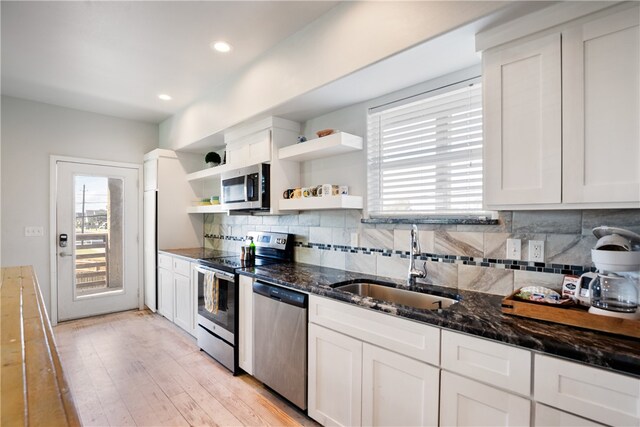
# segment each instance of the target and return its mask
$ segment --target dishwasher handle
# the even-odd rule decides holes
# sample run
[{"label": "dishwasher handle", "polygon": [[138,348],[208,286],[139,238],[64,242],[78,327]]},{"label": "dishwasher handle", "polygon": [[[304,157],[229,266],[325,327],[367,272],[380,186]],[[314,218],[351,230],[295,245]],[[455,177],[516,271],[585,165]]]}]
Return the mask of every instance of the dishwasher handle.
[{"label": "dishwasher handle", "polygon": [[294,291],[262,282],[256,281],[253,285],[253,292],[260,295],[276,300],[279,302],[303,308],[307,308],[307,295]]}]

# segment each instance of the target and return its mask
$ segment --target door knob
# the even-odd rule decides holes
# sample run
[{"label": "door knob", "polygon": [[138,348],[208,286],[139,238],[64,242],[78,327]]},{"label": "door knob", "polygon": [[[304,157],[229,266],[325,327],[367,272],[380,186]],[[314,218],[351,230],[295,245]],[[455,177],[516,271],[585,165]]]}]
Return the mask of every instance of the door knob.
[{"label": "door knob", "polygon": [[60,252],[59,255],[61,257],[73,256],[73,253]]}]

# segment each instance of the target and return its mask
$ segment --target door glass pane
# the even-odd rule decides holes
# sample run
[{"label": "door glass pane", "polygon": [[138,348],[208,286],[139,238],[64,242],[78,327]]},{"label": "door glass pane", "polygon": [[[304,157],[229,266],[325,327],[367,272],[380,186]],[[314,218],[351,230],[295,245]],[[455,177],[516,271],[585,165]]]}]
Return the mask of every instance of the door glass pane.
[{"label": "door glass pane", "polygon": [[104,293],[123,292],[123,195],[124,181],[120,178],[116,178],[89,176],[74,176],[75,223],[75,272],[76,294],[79,297]]}]

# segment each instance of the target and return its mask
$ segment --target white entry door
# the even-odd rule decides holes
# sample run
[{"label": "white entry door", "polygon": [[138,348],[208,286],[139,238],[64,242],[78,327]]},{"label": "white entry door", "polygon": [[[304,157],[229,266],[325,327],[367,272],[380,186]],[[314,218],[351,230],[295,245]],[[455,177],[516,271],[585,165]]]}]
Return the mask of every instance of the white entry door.
[{"label": "white entry door", "polygon": [[56,214],[56,229],[58,320],[66,320],[131,309],[139,307],[139,270],[140,266],[138,237],[139,231],[139,193],[138,186],[139,168],[108,166],[58,160],[56,164],[57,171]]}]

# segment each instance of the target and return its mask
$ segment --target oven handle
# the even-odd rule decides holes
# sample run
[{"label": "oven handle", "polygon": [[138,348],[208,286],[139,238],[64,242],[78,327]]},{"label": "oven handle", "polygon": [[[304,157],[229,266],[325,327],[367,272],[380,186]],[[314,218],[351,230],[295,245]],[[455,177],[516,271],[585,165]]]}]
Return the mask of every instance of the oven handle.
[{"label": "oven handle", "polygon": [[213,272],[217,275],[216,276],[224,279],[229,281],[233,281],[235,280],[235,276],[231,274],[217,270],[206,268],[199,266],[194,266],[194,269],[198,272],[205,274],[208,272]]}]

